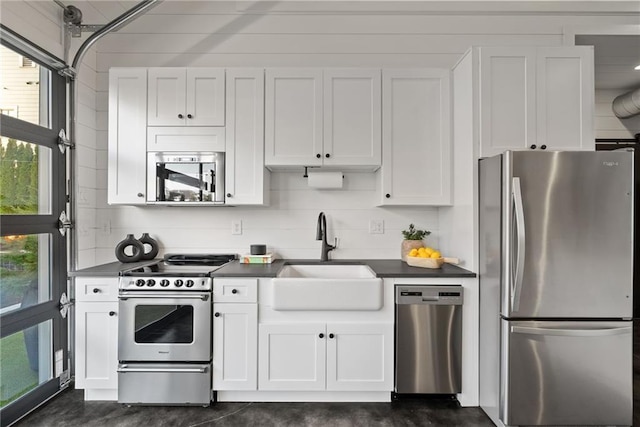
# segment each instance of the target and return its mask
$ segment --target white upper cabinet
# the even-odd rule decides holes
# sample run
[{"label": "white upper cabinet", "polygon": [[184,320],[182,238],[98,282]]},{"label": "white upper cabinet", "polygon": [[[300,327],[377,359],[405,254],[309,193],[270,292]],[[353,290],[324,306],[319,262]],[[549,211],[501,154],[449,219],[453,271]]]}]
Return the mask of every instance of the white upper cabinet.
[{"label": "white upper cabinet", "polygon": [[325,166],[350,166],[354,165],[373,166],[379,166],[381,162],[381,74],[379,69],[329,69],[324,71],[324,114],[323,161]]},{"label": "white upper cabinet", "polygon": [[265,166],[280,166],[297,165],[318,166],[322,165],[322,69],[267,69],[265,76],[266,81],[265,104]]},{"label": "white upper cabinet", "polygon": [[109,115],[108,136],[108,204],[145,204],[146,198],[146,130],[147,70],[143,68],[112,68],[109,73],[109,104],[108,111]]},{"label": "white upper cabinet", "polygon": [[593,49],[589,47],[479,47],[479,83],[480,157],[494,156],[508,150],[594,150],[593,121],[594,97],[593,66]]},{"label": "white upper cabinet", "polygon": [[179,68],[163,67],[163,68],[148,68],[148,126],[225,126],[225,94],[224,69],[212,68]]},{"label": "white upper cabinet", "polygon": [[265,119],[265,164],[270,167],[289,166],[360,166],[377,168],[380,164],[381,148],[381,118],[380,69],[266,69]]},{"label": "white upper cabinet", "polygon": [[383,70],[383,135],[382,144],[383,150],[382,167],[379,172],[381,193],[380,205],[449,205],[451,201],[451,158],[450,71],[441,69],[399,69],[395,70]]},{"label": "white upper cabinet", "polygon": [[225,172],[226,180],[226,204],[235,205],[269,205],[269,173],[264,166],[264,71],[260,69],[228,69],[226,79],[226,107],[227,111]]}]

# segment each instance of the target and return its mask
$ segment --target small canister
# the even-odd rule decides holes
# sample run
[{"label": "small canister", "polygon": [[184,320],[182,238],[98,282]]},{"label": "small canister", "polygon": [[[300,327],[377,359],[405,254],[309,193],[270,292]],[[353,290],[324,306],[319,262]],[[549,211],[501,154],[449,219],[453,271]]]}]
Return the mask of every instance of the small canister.
[{"label": "small canister", "polygon": [[254,244],[250,245],[250,254],[253,255],[265,255],[266,253],[266,245],[262,244]]}]

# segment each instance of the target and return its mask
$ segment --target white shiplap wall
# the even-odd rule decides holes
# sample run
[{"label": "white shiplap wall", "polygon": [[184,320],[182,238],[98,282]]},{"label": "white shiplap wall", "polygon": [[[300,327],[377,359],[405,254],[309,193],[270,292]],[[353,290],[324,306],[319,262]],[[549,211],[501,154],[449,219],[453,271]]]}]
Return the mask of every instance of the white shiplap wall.
[{"label": "white shiplap wall", "polygon": [[[361,7],[337,6],[343,12],[332,12],[317,2],[280,4],[277,11],[255,11],[249,2],[164,2],[123,29],[102,39],[97,46],[97,221],[85,225],[96,229],[96,263],[114,260],[113,247],[128,233],[148,232],[159,240],[165,251],[246,252],[250,243],[265,243],[284,257],[317,258],[320,244],[314,240],[317,215],[322,210],[328,215],[330,237],[338,236],[339,248],[331,254],[336,258],[398,258],[402,231],[410,222],[434,232],[426,241],[434,246],[447,241],[449,230],[441,230],[437,208],[375,208],[379,196],[373,173],[347,173],[343,191],[322,191],[307,189],[300,173],[273,173],[271,189],[271,206],[264,208],[149,208],[108,206],[106,202],[107,93],[108,68],[118,66],[169,66],[266,67],[289,66],[341,67],[451,67],[470,45],[561,45],[564,26],[618,24],[636,24],[636,15],[590,13],[582,15],[563,13],[520,14],[516,13],[469,13],[441,10],[434,14],[411,10],[404,12],[363,12]],[[384,219],[385,234],[368,234],[368,222],[373,219]],[[231,235],[231,222],[235,218],[243,221],[243,235]]]}]

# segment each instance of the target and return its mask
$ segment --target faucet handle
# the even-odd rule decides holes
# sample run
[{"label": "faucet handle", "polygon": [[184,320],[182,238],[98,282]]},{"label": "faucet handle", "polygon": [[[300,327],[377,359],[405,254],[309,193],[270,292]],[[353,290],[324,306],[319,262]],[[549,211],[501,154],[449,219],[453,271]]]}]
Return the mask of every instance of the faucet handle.
[{"label": "faucet handle", "polygon": [[334,245],[328,245],[330,248],[332,250],[337,248],[337,244],[338,240],[337,237],[334,237]]}]

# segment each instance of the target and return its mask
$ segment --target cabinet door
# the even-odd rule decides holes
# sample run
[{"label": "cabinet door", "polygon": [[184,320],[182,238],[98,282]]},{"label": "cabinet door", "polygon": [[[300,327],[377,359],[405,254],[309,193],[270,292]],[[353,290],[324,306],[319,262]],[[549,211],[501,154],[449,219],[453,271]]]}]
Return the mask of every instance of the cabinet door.
[{"label": "cabinet door", "polygon": [[168,67],[164,68],[148,68],[148,126],[182,126],[186,124],[186,74],[184,68],[175,68]]},{"label": "cabinet door", "polygon": [[327,390],[354,391],[393,391],[394,351],[393,339],[394,333],[393,324],[336,324],[327,324]]},{"label": "cabinet door", "polygon": [[323,161],[325,166],[357,165],[376,166],[381,165],[381,78],[379,69],[329,69],[324,71],[324,110]]},{"label": "cabinet door", "polygon": [[146,181],[146,152],[147,70],[143,68],[113,68],[109,74],[109,108],[108,161],[108,203],[113,204],[144,204],[146,199],[145,195]]},{"label": "cabinet door", "polygon": [[268,174],[264,166],[264,71],[260,69],[227,69],[226,82],[227,133],[226,144],[226,203],[233,205],[267,205],[269,201]]},{"label": "cabinet door", "polygon": [[75,340],[76,349],[75,372],[75,383],[77,389],[117,389],[117,376],[118,306],[118,302],[89,302],[87,303],[77,303],[76,308],[76,317]]},{"label": "cabinet door", "polygon": [[381,205],[447,205],[451,203],[451,139],[450,98],[450,78],[448,70],[434,69],[412,69],[408,70],[383,70],[383,162],[381,172]]},{"label": "cabinet door", "polygon": [[492,48],[480,48],[480,157],[487,157],[499,154],[506,150],[527,149],[532,145],[537,144],[536,135],[536,112],[535,108],[536,84],[535,76],[536,70],[536,49],[519,47],[490,47]]},{"label": "cabinet door", "polygon": [[265,76],[265,166],[280,166],[297,165],[318,166],[322,165],[322,71],[318,69],[267,69]]},{"label": "cabinet door", "polygon": [[214,312],[213,325],[213,390],[257,390],[257,355],[258,351],[257,320],[257,304],[235,304],[224,303],[213,305]]},{"label": "cabinet door", "polygon": [[212,68],[187,68],[186,73],[186,125],[191,126],[225,126],[225,76],[224,69]]},{"label": "cabinet door", "polygon": [[537,93],[537,146],[547,145],[548,149],[556,150],[595,150],[595,144],[593,130],[594,90],[594,68],[593,47],[566,47],[538,48],[537,55],[536,89]]},{"label": "cabinet door", "polygon": [[305,324],[261,324],[259,328],[259,390],[281,390],[285,391],[312,390],[325,390],[326,337],[324,324]]}]

